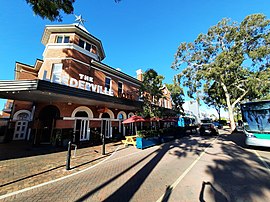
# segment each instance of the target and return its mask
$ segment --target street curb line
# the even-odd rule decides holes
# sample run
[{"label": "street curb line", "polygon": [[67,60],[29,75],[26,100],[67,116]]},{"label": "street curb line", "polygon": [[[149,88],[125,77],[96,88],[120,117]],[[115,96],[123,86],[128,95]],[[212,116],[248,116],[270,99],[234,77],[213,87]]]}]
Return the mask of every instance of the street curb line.
[{"label": "street curb line", "polygon": [[258,152],[254,150],[253,152],[255,153],[255,154],[261,161],[268,171],[270,174],[270,169],[268,165],[264,160],[259,154]]},{"label": "street curb line", "polygon": [[54,183],[58,181],[63,180],[76,175],[84,172],[91,169],[108,160],[113,156],[115,155],[115,154],[118,150],[120,146],[118,146],[115,151],[114,151],[112,155],[111,155],[107,158],[96,164],[83,170],[81,170],[79,171],[66,176],[61,177],[50,181],[46,182],[30,187],[25,188],[20,190],[3,195],[0,196],[0,199],[3,199],[21,193],[37,188],[53,183]]},{"label": "street curb line", "polygon": [[[168,190],[168,188],[172,191],[182,180],[189,172],[201,158],[206,152],[209,147],[215,143],[218,138],[217,136],[211,143],[197,158],[185,171],[173,184],[167,187]],[[163,200],[164,199],[168,197],[169,193],[167,192],[163,194],[156,202],[162,202]]]}]

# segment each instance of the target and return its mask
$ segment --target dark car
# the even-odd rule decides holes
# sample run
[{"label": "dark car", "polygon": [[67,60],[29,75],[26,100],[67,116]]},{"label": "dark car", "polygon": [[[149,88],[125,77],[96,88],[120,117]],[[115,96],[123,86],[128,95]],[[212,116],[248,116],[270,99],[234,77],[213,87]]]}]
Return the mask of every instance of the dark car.
[{"label": "dark car", "polygon": [[217,135],[219,134],[218,129],[210,120],[201,120],[201,122],[199,130],[201,136],[206,135]]},{"label": "dark car", "polygon": [[216,121],[212,123],[219,129],[222,129],[223,127],[223,125]]}]

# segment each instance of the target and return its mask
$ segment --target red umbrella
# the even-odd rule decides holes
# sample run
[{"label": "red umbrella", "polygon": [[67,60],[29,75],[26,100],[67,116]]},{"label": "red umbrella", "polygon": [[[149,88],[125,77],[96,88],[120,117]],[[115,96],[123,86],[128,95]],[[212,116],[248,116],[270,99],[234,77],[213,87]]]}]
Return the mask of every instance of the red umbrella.
[{"label": "red umbrella", "polygon": [[124,124],[138,122],[145,122],[145,119],[140,116],[135,115],[127,119],[122,122]]}]

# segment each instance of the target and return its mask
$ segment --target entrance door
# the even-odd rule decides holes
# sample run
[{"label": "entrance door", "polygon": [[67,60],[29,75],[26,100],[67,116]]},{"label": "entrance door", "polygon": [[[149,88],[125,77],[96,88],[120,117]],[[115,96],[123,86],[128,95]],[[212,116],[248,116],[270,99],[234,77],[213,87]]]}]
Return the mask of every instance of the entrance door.
[{"label": "entrance door", "polygon": [[[90,130],[88,117],[87,113],[83,111],[80,111],[75,114],[75,117],[78,117],[78,119],[76,119],[76,124],[75,128],[76,128],[75,142],[81,141],[85,141],[90,139]],[[88,118],[83,118],[83,117],[87,117]]]},{"label": "entrance door", "polygon": [[89,139],[90,131],[89,124],[89,120],[85,120],[83,119],[81,120],[76,120],[79,122],[80,128],[79,132],[80,136],[80,141],[90,140]]},{"label": "entrance door", "polygon": [[28,121],[17,121],[15,127],[14,135],[13,139],[16,140],[24,140],[26,136],[27,131]]},{"label": "entrance door", "polygon": [[30,114],[26,112],[22,112],[17,115],[16,116],[16,121],[17,119],[15,126],[13,138],[13,140],[23,140],[27,137],[26,136],[28,129],[28,122],[30,118]]},{"label": "entrance door", "polygon": [[102,120],[101,129],[101,133],[105,135],[105,138],[110,138],[112,137],[112,133],[111,120],[108,119],[110,119],[110,115],[107,113],[103,113],[101,117],[102,118],[106,119],[104,120]]},{"label": "entrance door", "polygon": [[47,144],[50,143],[53,132],[55,125],[55,121],[60,117],[60,113],[59,109],[55,106],[51,105],[44,107],[41,111],[39,115],[40,122],[41,136],[41,143]]}]

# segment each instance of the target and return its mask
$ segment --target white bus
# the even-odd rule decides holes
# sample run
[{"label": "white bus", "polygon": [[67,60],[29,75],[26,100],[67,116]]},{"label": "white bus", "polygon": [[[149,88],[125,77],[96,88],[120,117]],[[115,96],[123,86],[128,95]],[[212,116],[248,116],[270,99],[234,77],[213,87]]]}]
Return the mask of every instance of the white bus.
[{"label": "white bus", "polygon": [[270,147],[270,100],[265,101],[248,102],[241,104],[241,109],[244,128],[244,132],[246,136],[246,145],[253,146],[255,146]]}]

